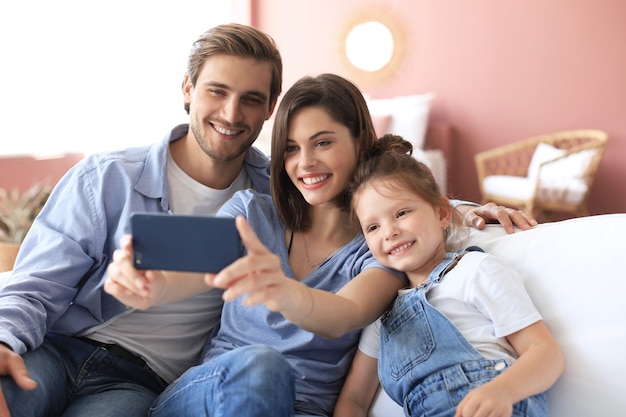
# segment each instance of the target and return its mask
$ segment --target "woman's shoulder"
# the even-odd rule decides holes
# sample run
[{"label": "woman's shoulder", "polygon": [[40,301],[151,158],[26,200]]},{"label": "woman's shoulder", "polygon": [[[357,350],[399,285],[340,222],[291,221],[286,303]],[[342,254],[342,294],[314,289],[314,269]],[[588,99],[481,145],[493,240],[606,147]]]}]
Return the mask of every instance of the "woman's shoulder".
[{"label": "woman's shoulder", "polygon": [[272,201],[271,196],[265,193],[263,193],[254,189],[248,188],[246,189],[240,190],[235,193],[233,197],[236,197],[247,204],[249,204],[254,201],[256,202],[260,202],[264,204],[271,203]]},{"label": "woman's shoulder", "polygon": [[235,217],[239,215],[243,216],[251,223],[257,224],[262,223],[268,223],[273,224],[278,221],[278,216],[274,205],[270,195],[251,189],[244,189],[236,192],[230,200],[218,211],[217,215],[222,216]]},{"label": "woman's shoulder", "polygon": [[243,189],[245,190],[240,190],[234,193],[230,200],[222,207],[236,206],[241,207],[246,209],[251,206],[273,207],[273,203],[271,197],[264,193],[257,191],[253,189]]}]

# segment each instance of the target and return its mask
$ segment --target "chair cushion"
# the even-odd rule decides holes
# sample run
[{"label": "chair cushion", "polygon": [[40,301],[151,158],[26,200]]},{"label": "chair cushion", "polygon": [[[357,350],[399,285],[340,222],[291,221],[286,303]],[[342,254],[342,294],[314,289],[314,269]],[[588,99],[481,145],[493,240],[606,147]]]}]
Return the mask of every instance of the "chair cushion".
[{"label": "chair cushion", "polygon": [[539,174],[539,178],[542,180],[557,180],[573,178],[583,178],[596,152],[599,152],[595,149],[589,149],[571,154],[563,158],[547,164],[541,167]]},{"label": "chair cushion", "polygon": [[[554,179],[540,180],[536,198],[539,201],[557,201],[569,204],[579,204],[585,196],[588,188],[586,182],[579,178],[556,178]],[[493,175],[485,178],[483,182],[483,187],[486,193],[491,195],[522,200],[526,200],[530,199],[534,190],[535,182],[529,178],[525,177],[498,175]]]},{"label": "chair cushion", "polygon": [[564,155],[566,151],[552,146],[546,143],[539,143],[536,148],[529,164],[527,177],[534,182],[539,175],[539,171],[542,163],[546,162]]},{"label": "chair cushion", "polygon": [[546,143],[539,143],[531,159],[528,170],[528,178],[534,181],[538,177],[542,180],[550,181],[577,178],[583,178],[597,150],[595,149],[589,149],[573,153],[561,159],[556,160],[542,166],[541,164],[567,154],[565,150],[554,147]]}]

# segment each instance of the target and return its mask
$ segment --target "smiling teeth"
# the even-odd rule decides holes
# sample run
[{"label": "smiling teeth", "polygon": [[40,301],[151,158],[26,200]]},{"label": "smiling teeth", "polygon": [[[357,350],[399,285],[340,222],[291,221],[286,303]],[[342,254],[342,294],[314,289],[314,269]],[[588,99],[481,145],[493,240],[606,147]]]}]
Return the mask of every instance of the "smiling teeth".
[{"label": "smiling teeth", "polygon": [[302,180],[304,184],[309,185],[313,185],[323,181],[329,177],[327,175],[323,175],[325,176],[311,177],[303,178]]},{"label": "smiling teeth", "polygon": [[413,243],[407,243],[405,244],[400,246],[396,248],[389,252],[391,255],[396,254],[413,245]]},{"label": "smiling teeth", "polygon": [[233,136],[239,133],[241,131],[239,130],[233,130],[227,129],[217,126],[214,125],[215,130],[222,134],[226,135]]}]

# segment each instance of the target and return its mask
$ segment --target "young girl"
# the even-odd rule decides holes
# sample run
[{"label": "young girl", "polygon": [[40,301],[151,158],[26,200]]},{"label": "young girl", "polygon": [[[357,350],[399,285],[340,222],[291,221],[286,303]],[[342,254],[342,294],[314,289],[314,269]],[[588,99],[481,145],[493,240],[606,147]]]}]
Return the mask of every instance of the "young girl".
[{"label": "young girl", "polygon": [[[411,144],[397,137],[386,136],[376,143],[378,155],[360,165],[351,186],[354,209],[371,252],[383,265],[405,272],[410,282],[410,289],[400,291],[396,300],[378,323],[380,334],[380,352],[378,356],[378,376],[383,387],[392,399],[403,406],[407,416],[547,416],[547,406],[544,392],[556,381],[564,367],[560,349],[538,313],[525,289],[521,276],[493,257],[474,247],[454,252],[447,248],[458,225],[458,215],[447,199],[441,195],[429,169],[410,156]],[[335,409],[336,417],[365,416],[378,386],[376,355],[379,341],[376,325],[371,325],[363,334],[360,347]]]}]

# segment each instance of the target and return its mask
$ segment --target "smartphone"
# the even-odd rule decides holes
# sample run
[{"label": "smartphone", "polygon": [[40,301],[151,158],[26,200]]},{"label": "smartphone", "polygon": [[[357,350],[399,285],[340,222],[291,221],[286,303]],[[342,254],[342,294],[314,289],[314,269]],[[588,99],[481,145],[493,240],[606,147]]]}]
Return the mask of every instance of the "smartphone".
[{"label": "smartphone", "polygon": [[239,258],[243,252],[241,240],[235,225],[235,219],[231,218],[189,215],[175,215],[160,213],[141,213],[137,212],[130,215],[133,249],[133,263],[136,269],[148,269],[216,273]]}]

